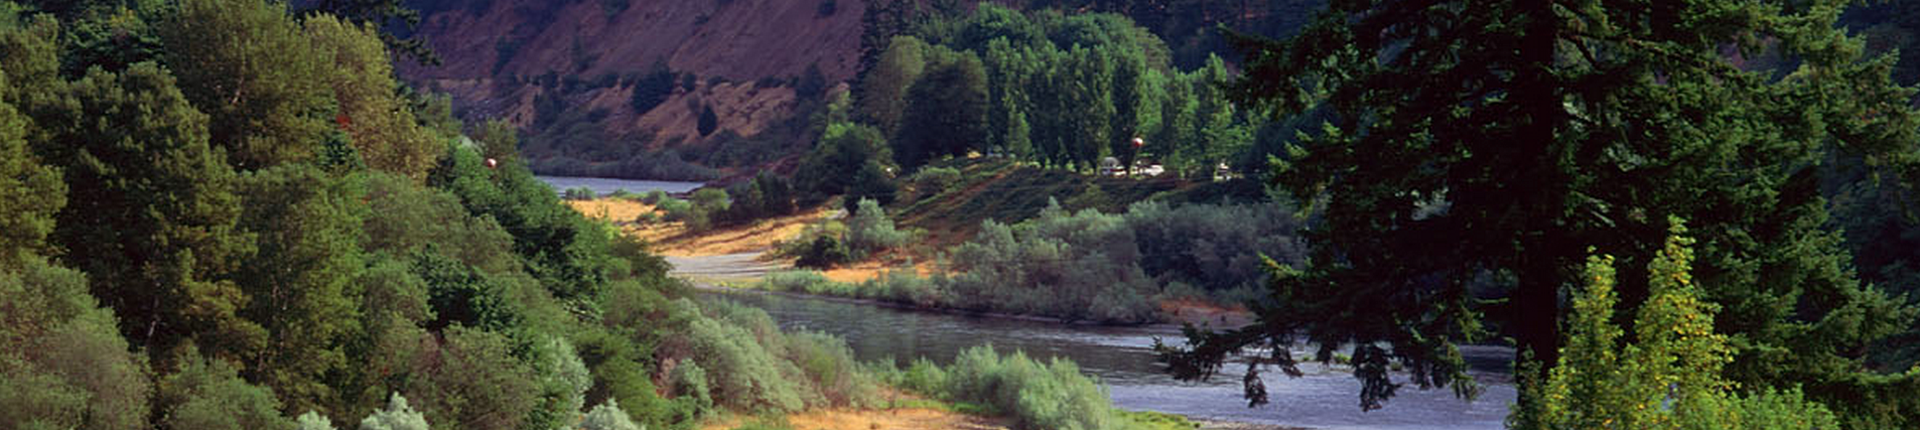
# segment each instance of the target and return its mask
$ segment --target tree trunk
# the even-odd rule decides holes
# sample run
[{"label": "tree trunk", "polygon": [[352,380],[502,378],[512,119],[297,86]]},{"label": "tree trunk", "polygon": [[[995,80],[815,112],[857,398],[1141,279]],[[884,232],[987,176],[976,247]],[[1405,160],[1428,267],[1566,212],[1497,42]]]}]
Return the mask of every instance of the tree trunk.
[{"label": "tree trunk", "polygon": [[[1559,93],[1559,83],[1552,74],[1559,23],[1553,14],[1551,0],[1519,0],[1518,9],[1526,19],[1513,84],[1513,96],[1524,122],[1516,126],[1515,144],[1521,146],[1513,160],[1520,176],[1508,178],[1510,187],[1519,193],[1517,212],[1534,215],[1520,232],[1519,283],[1512,299],[1518,358],[1531,360],[1539,365],[1535,374],[1516,375],[1522,381],[1541,381],[1558,359],[1559,290],[1565,281],[1563,270],[1570,260],[1567,250],[1578,248],[1565,233],[1569,227],[1560,222],[1564,220],[1565,188],[1569,181],[1558,160],[1556,132],[1567,117]],[[1523,390],[1519,401],[1523,410],[1533,403],[1531,390]]]}]

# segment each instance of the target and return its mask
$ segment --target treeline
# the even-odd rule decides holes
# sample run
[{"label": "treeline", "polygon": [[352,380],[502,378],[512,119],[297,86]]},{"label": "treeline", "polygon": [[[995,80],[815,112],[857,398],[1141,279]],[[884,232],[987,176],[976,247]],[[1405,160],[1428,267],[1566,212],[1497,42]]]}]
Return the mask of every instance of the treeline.
[{"label": "treeline", "polygon": [[185,0],[173,2],[0,3],[0,302],[0,428],[325,429],[339,423],[364,429],[687,428],[711,410],[777,411],[868,403],[874,384],[855,369],[844,344],[828,336],[780,334],[764,313],[735,306],[700,308],[645,245],[568,208],[515,154],[516,133],[497,121],[463,131],[444,98],[420,95],[394,81],[379,32],[320,12],[294,13],[279,3],[254,0]]},{"label": "treeline", "polygon": [[[1252,155],[1259,133],[1278,133],[1285,124],[1269,123],[1264,115],[1251,115],[1227,99],[1223,87],[1234,76],[1219,56],[1209,57],[1200,68],[1186,72],[1173,67],[1168,46],[1153,33],[1118,14],[1068,14],[1055,10],[1024,12],[983,2],[970,14],[941,15],[922,22],[908,35],[891,38],[856,88],[854,119],[885,137],[892,161],[909,171],[933,159],[970,153],[1001,154],[1055,167],[1089,171],[1105,156],[1129,161],[1150,156],[1180,176],[1209,176],[1217,164],[1226,163],[1246,169],[1264,163],[1264,156]],[[1145,145],[1135,148],[1133,138],[1141,138]]]},{"label": "treeline", "polygon": [[[867,298],[921,307],[1046,316],[1067,320],[1112,323],[1144,323],[1165,319],[1159,304],[1165,300],[1192,299],[1222,303],[1248,303],[1264,297],[1265,260],[1293,266],[1304,260],[1304,246],[1294,234],[1301,221],[1279,204],[1170,206],[1159,202],[1137,203],[1124,214],[1107,214],[1090,209],[1070,213],[1055,203],[1039,216],[1013,226],[987,221],[972,240],[950,248],[941,254],[942,271],[926,278],[909,273],[892,273],[858,284],[834,283],[811,271],[769,274],[766,289]],[[861,222],[862,218],[885,215],[868,200],[844,227],[809,230],[788,246],[802,264],[854,253],[872,253],[911,241],[895,231],[891,222]],[[886,242],[865,237],[894,237]]]}]

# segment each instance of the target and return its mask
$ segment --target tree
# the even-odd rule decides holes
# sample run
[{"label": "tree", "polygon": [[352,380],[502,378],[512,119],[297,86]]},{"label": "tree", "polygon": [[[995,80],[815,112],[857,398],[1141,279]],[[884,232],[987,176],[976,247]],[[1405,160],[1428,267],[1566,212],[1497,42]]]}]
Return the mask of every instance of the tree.
[{"label": "tree", "polygon": [[[31,152],[26,140],[30,120],[6,101],[0,99],[0,266],[12,261],[27,253],[44,254],[48,250],[44,240],[54,229],[55,215],[66,202],[66,186],[61,182],[60,171],[45,165]],[[0,70],[0,89],[9,85],[5,70]]]},{"label": "tree", "polygon": [[29,256],[0,263],[0,352],[0,402],[0,426],[11,428],[59,428],[101,430],[141,428],[147,426],[148,398],[151,392],[145,357],[134,354],[115,326],[116,322],[111,310],[102,308],[88,292],[84,273],[54,265],[39,257]]},{"label": "tree", "polygon": [[1650,297],[1636,312],[1634,342],[1623,342],[1624,330],[1613,322],[1617,302],[1615,260],[1612,256],[1591,256],[1582,272],[1584,287],[1575,289],[1567,322],[1566,342],[1558,361],[1539,385],[1526,387],[1543,397],[1529,408],[1517,408],[1511,421],[1549,429],[1602,428],[1826,429],[1839,427],[1835,416],[1822,405],[1804,400],[1797,388],[1780,392],[1768,387],[1744,398],[1733,391],[1733,384],[1721,375],[1722,367],[1734,359],[1728,335],[1713,333],[1715,306],[1705,301],[1699,286],[1692,281],[1693,241],[1679,221],[1674,219],[1669,239],[1647,268]]},{"label": "tree", "polygon": [[360,331],[359,280],[366,258],[360,253],[364,221],[369,215],[363,177],[333,177],[311,165],[285,165],[244,174],[237,187],[242,199],[241,228],[256,238],[256,253],[240,265],[233,278],[250,300],[240,314],[263,327],[269,335],[263,349],[251,352],[246,373],[251,379],[274,389],[291,410],[336,409],[349,403],[337,395],[338,375],[351,372],[344,347],[350,337]]},{"label": "tree", "polygon": [[704,105],[697,119],[697,130],[702,137],[710,135],[719,128],[717,116],[711,105]]},{"label": "tree", "polygon": [[[887,180],[880,163],[887,157],[882,150],[888,145],[879,130],[869,126],[853,123],[834,123],[828,125],[815,148],[803,157],[794,175],[794,181],[798,190],[804,194],[804,205],[816,204],[835,194],[845,194],[855,187],[867,187],[862,181]],[[862,173],[868,169],[867,165],[880,174]],[[849,170],[855,170],[855,175],[845,174]]]},{"label": "tree", "polygon": [[96,69],[64,91],[60,99],[50,103],[36,123],[44,127],[51,143],[40,152],[46,161],[64,167],[69,195],[76,196],[60,213],[52,239],[66,250],[66,263],[88,273],[95,296],[102,297],[124,322],[121,331],[135,343],[158,353],[187,338],[199,338],[199,344],[217,355],[259,350],[267,334],[256,324],[239,317],[246,295],[230,280],[224,278],[252,249],[248,235],[236,228],[241,207],[233,191],[235,175],[208,141],[206,116],[192,108],[174,84],[174,78],[153,63],[140,63],[118,76]]},{"label": "tree", "polygon": [[415,395],[424,412],[443,429],[507,430],[517,428],[524,417],[535,408],[537,389],[529,369],[509,354],[507,338],[497,333],[455,326],[444,331],[442,339],[430,347],[415,364],[406,392]]},{"label": "tree", "polygon": [[397,94],[390,61],[373,28],[356,26],[327,15],[311,16],[303,23],[306,35],[319,55],[335,69],[322,75],[331,87],[333,97],[337,102],[336,126],[349,134],[354,147],[368,166],[376,170],[393,172],[421,182],[445,147],[431,132],[417,122],[406,101]]},{"label": "tree", "polygon": [[959,53],[951,60],[931,69],[908,89],[906,109],[901,119],[897,136],[892,141],[894,159],[900,167],[909,171],[942,156],[964,156],[969,150],[984,149],[990,136],[987,119],[987,84],[983,65],[977,57],[967,53]]},{"label": "tree", "polygon": [[[1810,397],[1839,406],[1856,428],[1900,427],[1907,420],[1890,408],[1841,400],[1863,391],[1855,350],[1911,321],[1912,312],[1854,281],[1815,185],[1818,160],[1831,153],[1858,154],[1899,163],[1915,159],[1910,147],[1915,116],[1905,103],[1911,91],[1888,83],[1889,58],[1860,61],[1857,41],[1832,25],[1843,1],[1794,4],[1691,1],[1644,8],[1544,2],[1442,3],[1336,3],[1314,24],[1287,42],[1238,38],[1248,57],[1246,73],[1233,87],[1244,101],[1294,114],[1323,103],[1334,119],[1320,132],[1298,140],[1274,176],[1277,186],[1320,209],[1325,221],[1308,232],[1314,264],[1276,279],[1263,326],[1190,337],[1192,348],[1168,352],[1182,376],[1207,376],[1226,353],[1249,345],[1282,345],[1300,332],[1324,347],[1350,344],[1408,366],[1418,387],[1454,387],[1461,395],[1475,392],[1454,345],[1484,339],[1491,329],[1513,335],[1525,360],[1556,364],[1560,292],[1575,281],[1585,247],[1620,258],[1626,268],[1645,267],[1659,249],[1669,215],[1695,221],[1699,227],[1700,282],[1709,300],[1722,306],[1715,331],[1744,337],[1725,375],[1749,389],[1806,382]],[[1795,71],[1743,70],[1726,50],[1751,57],[1768,51],[1803,60]],[[1379,407],[1398,385],[1361,366],[1363,408]],[[1622,302],[1634,307],[1650,296],[1641,276],[1624,276]],[[1288,367],[1295,361],[1281,349],[1265,361]],[[1540,397],[1532,391],[1521,395],[1521,408],[1530,408]],[[1526,372],[1523,381],[1538,381],[1544,373]]]},{"label": "tree", "polygon": [[900,36],[892,39],[885,47],[884,53],[876,57],[878,62],[862,78],[856,100],[856,111],[861,119],[875,125],[887,136],[894,133],[906,108],[908,89],[927,68],[926,52],[930,49],[925,43],[911,36]]},{"label": "tree", "polygon": [[269,389],[250,384],[241,378],[233,365],[223,360],[201,357],[194,347],[180,349],[176,359],[182,363],[177,371],[161,378],[155,400],[162,410],[160,423],[166,428],[177,429],[240,430],[266,429],[273,430],[293,430],[296,423],[277,412],[280,405]]},{"label": "tree", "polygon": [[471,131],[473,138],[481,144],[482,150],[482,156],[501,162],[511,162],[520,158],[518,148],[520,140],[517,127],[506,121],[496,118],[490,118]]},{"label": "tree", "polygon": [[178,13],[157,26],[165,52],[165,62],[180,78],[181,90],[193,105],[209,115],[210,142],[227,150],[232,164],[239,170],[252,170],[287,162],[306,160],[314,154],[332,119],[328,89],[329,78],[322,75],[323,59],[281,3],[250,0],[188,0],[180,2]]},{"label": "tree", "polygon": [[437,66],[441,64],[441,60],[430,48],[421,34],[414,31],[422,19],[420,12],[407,6],[403,0],[318,0],[301,13],[310,18],[323,12],[363,27],[371,29],[395,28],[394,23],[405,28],[399,33],[409,35],[404,37],[391,33],[378,33],[379,39],[391,50],[406,54],[422,65]]}]

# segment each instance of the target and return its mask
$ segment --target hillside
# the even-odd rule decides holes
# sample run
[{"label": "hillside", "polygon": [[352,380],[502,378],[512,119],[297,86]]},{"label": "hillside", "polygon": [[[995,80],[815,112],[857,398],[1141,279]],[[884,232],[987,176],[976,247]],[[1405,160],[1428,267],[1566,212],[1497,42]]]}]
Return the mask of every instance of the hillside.
[{"label": "hillside", "polygon": [[[530,137],[524,150],[537,172],[560,174],[699,180],[783,165],[815,141],[806,119],[857,75],[862,64],[863,39],[885,41],[888,34],[916,32],[934,17],[966,14],[973,2],[890,0],[878,16],[901,7],[910,10],[893,25],[868,28],[869,0],[698,0],[674,1],[410,0],[407,5],[419,9],[424,19],[414,31],[443,62],[440,66],[403,62],[396,67],[401,76],[424,90],[451,95],[457,116],[470,120],[502,118]],[[1284,35],[1301,25],[1320,1],[1297,0],[1252,6],[1236,1],[1153,2],[1023,1],[994,1],[1019,9],[1053,9],[1069,15],[1106,12],[1131,17],[1170,43],[1174,62],[1191,70],[1209,55],[1230,50],[1213,29],[1217,23],[1261,34]],[[711,123],[702,128],[702,115],[711,110]]]},{"label": "hillside", "polygon": [[[703,145],[734,136],[754,136],[795,115],[795,83],[813,69],[824,82],[842,82],[855,74],[862,1],[701,0],[664,2],[498,0],[457,5],[426,1],[412,2],[425,16],[416,32],[444,62],[436,67],[403,61],[398,70],[404,78],[427,90],[451,95],[464,118],[501,118],[534,137],[532,141],[592,141],[591,146],[562,142],[560,151],[535,151],[536,158],[559,155],[590,161],[618,161],[643,151]],[[670,89],[664,100],[641,111],[630,101],[642,78],[655,71],[668,71]],[[697,131],[698,115],[707,108],[716,113],[717,130],[704,134]]]}]

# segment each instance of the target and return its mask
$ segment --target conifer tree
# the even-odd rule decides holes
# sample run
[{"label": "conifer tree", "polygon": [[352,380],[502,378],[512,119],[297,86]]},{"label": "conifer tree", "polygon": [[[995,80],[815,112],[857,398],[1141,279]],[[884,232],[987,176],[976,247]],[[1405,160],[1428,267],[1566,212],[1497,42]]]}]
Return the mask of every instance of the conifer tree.
[{"label": "conifer tree", "polygon": [[[1189,377],[1209,375],[1226,353],[1251,345],[1282,344],[1301,332],[1322,346],[1356,345],[1411,368],[1413,385],[1476,393],[1455,345],[1485,340],[1497,330],[1517,341],[1522,360],[1557,363],[1561,291],[1576,283],[1584,248],[1619,257],[1623,268],[1644,267],[1660,249],[1670,215],[1695,221],[1700,265],[1695,272],[1708,300],[1722,306],[1714,331],[1742,339],[1725,374],[1749,390],[1805,382],[1809,397],[1835,405],[1854,428],[1911,427],[1915,418],[1877,393],[1890,383],[1865,375],[1856,350],[1912,321],[1912,311],[1854,280],[1818,192],[1817,164],[1830,154],[1847,154],[1899,165],[1920,159],[1911,146],[1916,117],[1906,102],[1913,92],[1888,81],[1892,57],[1862,59],[1860,41],[1834,25],[1846,1],[1760,2],[1714,0],[1627,2],[1513,0],[1496,2],[1402,1],[1336,2],[1300,34],[1284,42],[1241,36],[1248,67],[1234,89],[1245,102],[1295,113],[1320,105],[1335,118],[1320,131],[1299,139],[1276,169],[1275,183],[1322,214],[1323,223],[1309,230],[1314,264],[1274,280],[1275,305],[1262,310],[1264,325],[1192,337],[1194,348],[1168,351],[1177,371]],[[1362,365],[1362,408],[1379,408],[1401,383]],[[1636,307],[1650,296],[1643,277],[1631,272],[1621,283],[1622,302]],[[1264,361],[1288,366],[1296,360],[1279,349]],[[1744,61],[1772,54],[1795,62]],[[1520,396],[1523,409],[1539,398],[1530,391]]]}]

